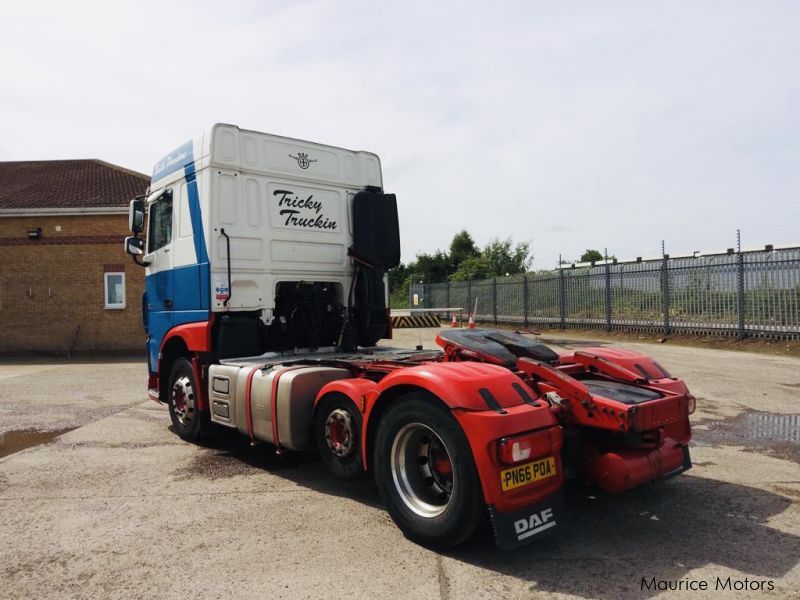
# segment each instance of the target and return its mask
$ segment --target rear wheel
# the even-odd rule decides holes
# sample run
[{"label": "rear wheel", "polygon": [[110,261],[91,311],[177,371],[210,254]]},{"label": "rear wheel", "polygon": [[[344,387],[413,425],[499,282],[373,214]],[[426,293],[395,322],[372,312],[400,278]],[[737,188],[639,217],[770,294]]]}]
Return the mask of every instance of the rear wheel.
[{"label": "rear wheel", "polygon": [[343,394],[331,393],[321,399],[316,409],[315,424],[315,436],[318,449],[323,461],[330,472],[339,479],[347,480],[358,479],[364,475],[361,448],[362,415],[351,400]]},{"label": "rear wheel", "polygon": [[423,394],[411,393],[397,399],[387,410],[379,424],[375,444],[374,466],[379,492],[391,516],[403,532],[413,541],[435,549],[445,549],[458,545],[471,537],[480,521],[484,507],[480,483],[469,444],[463,431],[450,413]]},{"label": "rear wheel", "polygon": [[168,392],[168,403],[170,415],[175,432],[184,440],[192,442],[197,442],[207,437],[211,429],[210,414],[206,411],[200,411],[197,407],[198,390],[191,362],[185,358],[179,358],[174,362],[170,372]]}]

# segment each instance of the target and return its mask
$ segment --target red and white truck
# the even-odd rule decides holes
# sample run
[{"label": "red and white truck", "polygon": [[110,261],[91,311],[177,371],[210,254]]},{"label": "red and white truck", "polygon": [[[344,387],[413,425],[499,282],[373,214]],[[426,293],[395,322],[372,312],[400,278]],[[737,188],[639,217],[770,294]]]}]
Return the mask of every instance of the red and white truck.
[{"label": "red and white truck", "polygon": [[691,468],[688,446],[695,400],[684,384],[647,356],[618,349],[592,348],[561,355],[523,335],[489,329],[447,329],[438,334],[439,350],[403,350],[375,344],[391,336],[386,273],[400,262],[396,197],[384,192],[379,158],[374,155],[217,124],[157,162],[147,196],[132,201],[126,251],[147,270],[143,315],[146,331],[150,397],[168,405],[175,432],[186,441],[198,441],[219,427],[237,430],[254,442],[272,443],[278,453],[317,449],[331,474],[342,479],[373,476],[389,514],[409,538],[432,548],[450,548],[468,539],[487,514],[500,547],[510,548],[557,529],[567,517],[561,495],[565,478],[578,478],[614,494]]}]

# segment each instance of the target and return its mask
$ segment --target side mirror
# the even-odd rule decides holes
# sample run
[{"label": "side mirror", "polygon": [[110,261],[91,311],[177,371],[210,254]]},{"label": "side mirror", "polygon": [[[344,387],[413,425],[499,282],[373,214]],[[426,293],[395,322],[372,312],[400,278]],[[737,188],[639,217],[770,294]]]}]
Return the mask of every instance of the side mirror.
[{"label": "side mirror", "polygon": [[379,264],[386,268],[394,268],[400,264],[400,242],[398,216],[396,198],[395,194],[385,194],[380,191],[364,191],[358,192],[354,197],[352,206],[353,218],[353,250],[355,254],[373,264]]},{"label": "side mirror", "polygon": [[130,201],[129,212],[129,228],[132,233],[137,234],[144,231],[145,213],[145,204],[143,199],[137,198]]},{"label": "side mirror", "polygon": [[140,256],[144,254],[145,240],[142,238],[131,236],[125,238],[124,246],[127,254],[134,256]]}]

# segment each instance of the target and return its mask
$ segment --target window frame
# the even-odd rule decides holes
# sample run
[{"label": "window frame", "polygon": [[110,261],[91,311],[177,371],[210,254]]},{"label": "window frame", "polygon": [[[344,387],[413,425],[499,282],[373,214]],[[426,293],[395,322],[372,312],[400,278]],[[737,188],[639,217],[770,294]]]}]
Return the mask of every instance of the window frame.
[{"label": "window frame", "polygon": [[[126,275],[124,271],[110,271],[104,273],[104,308],[108,310],[119,310],[126,309]],[[109,275],[120,275],[122,279],[122,299],[121,303],[109,303]]]},{"label": "window frame", "polygon": [[[173,240],[175,221],[175,207],[173,203],[173,192],[172,188],[168,188],[161,193],[148,207],[148,231],[146,247],[146,254],[152,254],[171,244]],[[161,245],[156,248],[154,247],[155,243],[156,213],[157,213],[161,203],[169,203],[170,209],[169,213],[170,217],[170,225],[168,233],[168,239]]]}]

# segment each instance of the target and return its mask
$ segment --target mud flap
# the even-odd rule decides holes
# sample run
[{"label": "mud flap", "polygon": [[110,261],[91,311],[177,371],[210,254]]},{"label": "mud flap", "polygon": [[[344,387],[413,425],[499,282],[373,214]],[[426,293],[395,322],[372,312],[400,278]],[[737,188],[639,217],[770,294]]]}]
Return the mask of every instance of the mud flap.
[{"label": "mud flap", "polygon": [[663,475],[654,481],[663,481],[671,478],[681,474],[687,471],[693,467],[692,463],[688,444],[683,446],[682,445],[683,459],[683,464],[677,469],[671,472],[667,473]]},{"label": "mud flap", "polygon": [[504,550],[511,549],[529,543],[557,530],[567,524],[569,520],[562,492],[557,492],[545,500],[515,512],[507,513],[497,512],[492,504],[488,507],[495,539],[498,546]]}]

